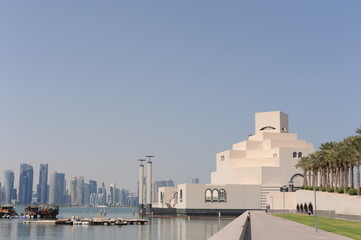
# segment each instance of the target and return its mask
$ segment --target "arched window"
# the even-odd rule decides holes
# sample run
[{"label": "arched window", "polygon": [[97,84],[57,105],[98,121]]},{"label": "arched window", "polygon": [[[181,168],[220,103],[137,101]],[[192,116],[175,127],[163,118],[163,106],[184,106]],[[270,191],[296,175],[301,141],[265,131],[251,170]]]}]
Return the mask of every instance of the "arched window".
[{"label": "arched window", "polygon": [[294,159],[297,158],[297,152],[293,152],[293,157]]},{"label": "arched window", "polygon": [[260,131],[267,130],[275,130],[277,129],[271,126],[266,126],[262,128],[261,127]]},{"label": "arched window", "polygon": [[299,152],[298,154],[298,158],[302,158],[302,152]]},{"label": "arched window", "polygon": [[227,198],[226,197],[226,191],[223,189],[222,188],[219,192],[219,202],[226,202]]},{"label": "arched window", "polygon": [[302,202],[300,205],[300,211],[303,212],[304,210]]},{"label": "arched window", "polygon": [[300,207],[298,203],[296,206],[297,212],[301,211],[300,210]]},{"label": "arched window", "polygon": [[180,202],[182,202],[183,198],[182,188],[180,191]]},{"label": "arched window", "polygon": [[212,193],[211,189],[206,189],[205,194],[205,202],[212,202]]},{"label": "arched window", "polygon": [[308,209],[311,215],[312,213],[313,215],[313,208],[312,203],[309,203],[308,208]]},{"label": "arched window", "polygon": [[164,199],[163,198],[163,192],[161,192],[160,195],[160,201],[162,204]]},{"label": "arched window", "polygon": [[304,205],[304,212],[307,213],[308,213],[308,207],[306,203]]},{"label": "arched window", "polygon": [[212,202],[218,202],[219,200],[219,194],[217,189],[214,189],[212,193]]}]

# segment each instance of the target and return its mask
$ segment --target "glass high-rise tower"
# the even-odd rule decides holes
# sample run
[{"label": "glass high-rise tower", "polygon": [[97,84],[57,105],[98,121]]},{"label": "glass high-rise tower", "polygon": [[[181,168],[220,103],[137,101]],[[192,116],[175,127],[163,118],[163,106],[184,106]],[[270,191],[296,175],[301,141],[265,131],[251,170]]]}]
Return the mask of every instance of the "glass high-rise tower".
[{"label": "glass high-rise tower", "polygon": [[33,185],[33,168],[30,164],[26,164],[24,163],[20,165],[20,170],[19,189],[19,200],[21,204],[27,204],[31,203],[32,199]]},{"label": "glass high-rise tower", "polygon": [[11,204],[11,202],[14,190],[14,172],[11,170],[6,170],[4,173],[5,182],[4,180],[5,193],[5,201],[6,203]]},{"label": "glass high-rise tower", "polygon": [[38,198],[38,202],[41,203],[46,203],[47,201],[48,191],[48,164],[40,164],[39,179]]}]

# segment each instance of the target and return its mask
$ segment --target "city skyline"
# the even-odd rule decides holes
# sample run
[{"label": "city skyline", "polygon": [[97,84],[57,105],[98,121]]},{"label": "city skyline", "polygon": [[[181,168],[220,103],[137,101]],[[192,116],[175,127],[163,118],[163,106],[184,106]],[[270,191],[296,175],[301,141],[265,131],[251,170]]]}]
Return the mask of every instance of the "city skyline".
[{"label": "city skyline", "polygon": [[[215,154],[225,150],[253,132],[253,113],[278,110],[286,112],[291,116],[290,132],[297,132],[300,139],[304,139],[318,147],[322,142],[337,141],[354,134],[355,129],[360,127],[361,112],[354,109],[359,103],[360,76],[361,32],[359,8],[361,3],[345,4],[335,0],[311,2],[269,1],[264,0],[255,2],[228,1],[224,2],[209,1],[140,3],[122,1],[106,4],[98,2],[34,2],[21,1],[1,3],[0,26],[2,33],[0,40],[0,159],[3,171],[13,169],[17,184],[21,163],[31,163],[34,168],[34,191],[39,178],[39,163],[49,163],[48,173],[55,171],[67,175],[87,176],[99,182],[114,183],[136,192],[138,176],[138,159],[154,153],[153,179],[172,179],[177,183],[190,182],[194,178],[199,178],[201,183],[210,182],[210,172],[215,170]],[[4,173],[0,171],[0,179],[4,179]]]},{"label": "city skyline", "polygon": [[[129,206],[136,206],[138,203],[138,193],[130,190],[122,186],[118,187],[117,183],[107,183],[103,182],[99,183],[99,189],[97,181],[83,176],[72,175],[68,177],[68,182],[65,173],[60,173],[56,171],[52,171],[48,173],[48,163],[41,163],[39,167],[39,183],[30,180],[37,171],[31,164],[21,162],[20,167],[21,171],[18,182],[13,170],[4,170],[4,179],[0,181],[0,202],[10,204],[44,204],[67,205],[77,206],[86,205],[105,205],[114,206],[118,205]],[[171,179],[167,180],[155,180],[153,183],[152,197],[153,201],[157,201],[158,187],[165,186],[174,186],[174,182]],[[17,192],[21,192],[20,196]],[[29,194],[31,191],[31,197]]]}]

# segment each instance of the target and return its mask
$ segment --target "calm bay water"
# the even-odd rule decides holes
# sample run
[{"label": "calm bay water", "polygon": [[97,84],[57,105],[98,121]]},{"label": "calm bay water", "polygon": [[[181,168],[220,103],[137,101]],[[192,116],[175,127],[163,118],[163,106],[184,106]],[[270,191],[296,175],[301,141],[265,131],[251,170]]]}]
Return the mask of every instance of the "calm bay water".
[{"label": "calm bay water", "polygon": [[[233,220],[203,219],[192,219],[172,217],[148,218],[150,224],[144,225],[110,226],[89,226],[79,225],[73,226],[69,225],[33,224],[23,224],[23,219],[0,219],[0,239],[17,239],[40,240],[62,240],[67,239],[90,240],[100,239],[104,240],[113,239],[160,240],[199,240],[207,239]],[[58,218],[67,218],[72,216],[89,217],[99,217],[102,210],[103,214],[106,210],[106,217],[110,217],[137,218],[136,209],[132,208],[61,208]],[[20,208],[16,210],[21,213]]]}]

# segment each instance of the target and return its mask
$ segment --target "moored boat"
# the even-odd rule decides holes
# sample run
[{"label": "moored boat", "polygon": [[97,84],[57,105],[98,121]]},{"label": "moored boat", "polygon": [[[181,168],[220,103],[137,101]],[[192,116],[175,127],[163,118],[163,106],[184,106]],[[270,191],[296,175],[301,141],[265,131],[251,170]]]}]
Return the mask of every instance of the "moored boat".
[{"label": "moored boat", "polygon": [[40,205],[38,209],[38,213],[41,219],[42,218],[56,218],[56,217],[59,213],[59,206],[57,205]]},{"label": "moored boat", "polygon": [[15,210],[14,207],[15,206],[9,205],[0,205],[0,217],[9,217],[18,216],[18,215]]}]

